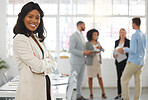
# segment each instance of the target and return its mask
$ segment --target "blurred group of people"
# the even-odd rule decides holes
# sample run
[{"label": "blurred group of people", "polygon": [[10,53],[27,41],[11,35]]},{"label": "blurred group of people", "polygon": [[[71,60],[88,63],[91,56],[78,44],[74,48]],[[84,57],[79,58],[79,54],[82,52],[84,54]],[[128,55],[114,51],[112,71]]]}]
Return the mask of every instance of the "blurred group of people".
[{"label": "blurred group of people", "polygon": [[[144,64],[144,60],[146,45],[146,37],[144,33],[140,30],[141,20],[141,19],[137,17],[132,19],[132,27],[137,31],[132,35],[131,42],[126,36],[127,31],[123,28],[122,27],[119,31],[119,39],[115,41],[115,46],[114,48],[121,54],[127,55],[126,56],[126,58],[119,62],[118,62],[117,58],[121,55],[116,54],[112,54],[115,59],[115,63],[117,71],[117,85],[118,89],[117,96],[113,99],[118,99],[122,97],[122,93],[123,95],[123,100],[129,100],[129,94],[128,85],[129,81],[134,74],[135,80],[135,93],[134,100],[140,100],[141,88],[141,78],[140,78],[142,70]],[[104,48],[101,45],[98,40],[99,35],[99,31],[96,29],[90,29],[87,33],[87,38],[88,42],[85,42],[82,31],[86,30],[85,29],[85,24],[82,20],[77,23],[77,31],[71,35],[69,44],[70,44],[69,50],[70,54],[71,73],[74,71],[76,71],[78,75],[77,76],[77,100],[87,100],[89,99],[83,97],[82,95],[82,91],[81,84],[82,83],[85,66],[86,64],[87,69],[88,79],[88,83],[90,91],[90,98],[92,99],[94,98],[92,89],[93,87],[93,78],[97,77],[100,87],[102,91],[102,98],[106,99],[107,97],[105,93],[101,72],[101,65],[102,61],[101,52],[104,52]]]}]

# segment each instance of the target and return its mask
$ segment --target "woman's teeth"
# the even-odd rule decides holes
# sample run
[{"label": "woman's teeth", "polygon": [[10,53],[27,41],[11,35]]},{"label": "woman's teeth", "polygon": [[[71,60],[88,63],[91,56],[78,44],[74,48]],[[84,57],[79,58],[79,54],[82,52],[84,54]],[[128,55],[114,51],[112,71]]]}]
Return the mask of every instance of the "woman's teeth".
[{"label": "woman's teeth", "polygon": [[35,27],[37,25],[31,24],[29,24],[33,27]]}]

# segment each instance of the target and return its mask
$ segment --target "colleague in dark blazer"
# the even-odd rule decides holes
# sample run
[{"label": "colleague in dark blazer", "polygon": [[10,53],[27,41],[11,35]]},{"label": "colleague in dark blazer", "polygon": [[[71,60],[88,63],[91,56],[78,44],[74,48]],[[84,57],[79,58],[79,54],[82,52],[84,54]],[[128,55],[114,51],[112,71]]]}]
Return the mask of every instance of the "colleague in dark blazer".
[{"label": "colleague in dark blazer", "polygon": [[[124,60],[120,62],[117,61],[117,59],[118,55],[116,54],[113,55],[115,59],[115,63],[117,71],[117,80],[118,94],[115,98],[116,99],[117,99],[121,98],[121,94],[122,90],[121,85],[121,79],[120,79],[124,70],[124,67],[125,69],[127,59]],[[119,32],[119,39],[115,41],[115,47],[113,48],[129,47],[130,45],[130,40],[126,38],[126,33],[127,33],[125,29],[123,28],[121,28]],[[128,58],[128,53],[126,53],[127,58]]]}]

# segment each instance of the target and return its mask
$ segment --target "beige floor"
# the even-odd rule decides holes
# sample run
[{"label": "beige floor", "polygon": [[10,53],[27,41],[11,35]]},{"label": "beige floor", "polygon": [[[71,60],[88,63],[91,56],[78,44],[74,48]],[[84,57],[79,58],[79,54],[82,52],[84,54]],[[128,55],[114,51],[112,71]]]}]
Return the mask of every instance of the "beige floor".
[{"label": "beige floor", "polygon": [[[101,96],[101,90],[99,88],[95,88],[94,90],[93,88],[94,98],[93,100],[114,100],[114,98],[117,94],[117,89],[115,88],[105,88],[106,94],[108,97],[108,99],[102,99]],[[142,91],[141,100],[148,100],[148,88],[143,88]],[[87,98],[89,98],[89,89],[87,88],[83,88],[83,96]],[[130,88],[130,94],[131,100],[133,100],[134,90],[134,88]],[[73,100],[76,100],[76,91],[74,91],[73,96]]]},{"label": "beige floor", "polygon": [[[114,100],[114,98],[117,94],[115,93],[117,93],[117,89],[115,88],[105,88],[106,94],[108,97],[107,99],[102,99],[101,96],[101,90],[98,88],[94,88],[93,91],[94,95],[94,99],[93,100]],[[148,88],[143,88],[142,91],[141,100],[148,100]],[[89,89],[87,88],[83,88],[83,96],[87,98],[89,98]],[[134,90],[134,88],[130,88],[130,95],[131,99],[129,100],[133,100]],[[76,90],[74,90],[73,97],[73,99],[71,100],[76,100]],[[0,99],[1,100],[5,100],[7,99],[1,98]],[[61,99],[56,99],[59,100],[63,100]],[[14,100],[13,98],[12,100]],[[91,100],[93,99],[89,99]]]}]

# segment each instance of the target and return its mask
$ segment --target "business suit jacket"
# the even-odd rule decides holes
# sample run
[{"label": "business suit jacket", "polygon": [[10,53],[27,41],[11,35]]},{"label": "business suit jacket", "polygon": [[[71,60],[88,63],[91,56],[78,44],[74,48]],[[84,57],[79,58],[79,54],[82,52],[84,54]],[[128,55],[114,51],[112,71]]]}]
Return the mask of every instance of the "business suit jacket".
[{"label": "business suit jacket", "polygon": [[[86,61],[86,65],[92,65],[94,56],[97,54],[93,53],[92,55],[87,55]],[[94,49],[93,45],[91,41],[90,41],[86,43],[86,50],[94,50]],[[102,63],[102,58],[100,53],[100,63]],[[97,42],[99,46],[101,46],[102,47],[99,42]],[[104,48],[103,48],[100,50],[104,52]]]},{"label": "business suit jacket", "polygon": [[[36,38],[44,52],[44,59],[42,53],[40,49],[33,39],[30,37],[26,37],[26,36],[22,34],[18,34],[14,39],[13,43],[14,53],[16,58],[17,64],[18,62],[19,79],[19,84],[17,89],[16,94],[15,100],[47,100],[46,91],[46,81],[45,76],[43,73],[44,71],[44,73],[48,71],[48,73],[50,73],[55,69],[54,60],[52,56],[48,54],[48,53],[44,44],[44,42],[39,42],[39,38],[36,37]],[[47,70],[47,69],[45,68],[49,67],[52,68]],[[49,63],[50,62],[52,63]]]},{"label": "business suit jacket", "polygon": [[[124,47],[130,47],[130,40],[129,39],[125,39]],[[120,39],[119,39],[115,41],[115,47],[113,48],[116,48],[119,44]],[[116,65],[118,63],[116,59],[115,62]],[[127,58],[128,58],[128,53],[126,53]],[[127,59],[126,59],[123,61],[127,61]]]},{"label": "business suit jacket", "polygon": [[84,52],[85,48],[86,50],[85,45],[82,40],[79,33],[77,32],[73,33],[70,37],[69,45],[70,59],[70,64],[85,64],[85,59]]}]

